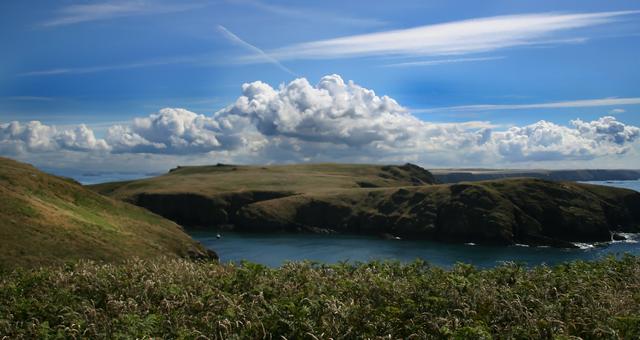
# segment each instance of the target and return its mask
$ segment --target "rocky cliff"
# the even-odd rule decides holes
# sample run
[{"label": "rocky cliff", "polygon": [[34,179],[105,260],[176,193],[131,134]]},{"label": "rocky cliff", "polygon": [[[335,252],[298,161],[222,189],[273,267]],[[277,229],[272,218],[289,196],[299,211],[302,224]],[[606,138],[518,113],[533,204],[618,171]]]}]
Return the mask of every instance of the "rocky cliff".
[{"label": "rocky cliff", "polygon": [[[253,167],[211,171],[193,168],[178,177],[175,170],[168,175],[146,180],[116,184],[106,184],[94,188],[149,209],[186,226],[210,228],[233,228],[239,231],[292,231],[388,234],[401,237],[492,244],[512,244],[517,243],[571,247],[573,242],[609,241],[615,231],[640,232],[640,193],[629,190],[567,182],[557,182],[527,178],[434,185],[432,176],[425,170],[414,165],[341,167],[339,171],[334,167],[307,165],[304,169],[284,166],[274,169]],[[180,183],[190,187],[194,175],[201,182],[197,190],[189,192]],[[283,172],[288,172],[288,180],[282,177]]]}]

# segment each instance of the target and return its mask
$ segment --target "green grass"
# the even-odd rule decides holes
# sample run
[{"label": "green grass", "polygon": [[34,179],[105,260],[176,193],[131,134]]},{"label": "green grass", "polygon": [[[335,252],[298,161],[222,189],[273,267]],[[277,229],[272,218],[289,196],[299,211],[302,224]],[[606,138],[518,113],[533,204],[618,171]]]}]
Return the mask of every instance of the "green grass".
[{"label": "green grass", "polygon": [[91,259],[105,261],[121,261],[131,257],[188,256],[190,252],[204,254],[205,250],[193,240],[176,224],[141,208],[103,196],[85,188],[73,180],[50,175],[39,171],[32,166],[0,157],[0,268],[10,268],[51,264],[80,259]]},{"label": "green grass", "polygon": [[480,270],[462,263],[450,270],[432,267],[423,262],[407,264],[380,262],[328,265],[305,263],[290,263],[275,269],[249,263],[238,266],[212,263],[196,263],[178,259],[132,260],[122,264],[98,264],[85,261],[64,266],[10,272],[0,277],[0,335],[11,339],[30,338],[203,338],[245,339],[258,338],[289,339],[428,338],[481,339],[499,338],[628,339],[640,337],[640,258],[627,256],[617,259],[612,257],[595,262],[576,262],[552,267],[540,266],[528,269],[517,264],[506,264],[492,269]]},{"label": "green grass", "polygon": [[360,164],[306,164],[259,166],[239,166],[234,165],[214,166],[194,166],[177,168],[164,175],[140,180],[100,184],[89,187],[96,191],[120,199],[128,199],[139,193],[192,193],[210,196],[239,191],[275,191],[293,193],[330,192],[337,190],[362,188],[362,186],[391,187],[414,185],[422,180],[421,184],[431,183],[433,179],[429,174],[410,166],[387,166]]},{"label": "green grass", "polygon": [[611,232],[640,232],[640,194],[631,190],[567,182],[555,182],[529,178],[519,178],[452,184],[433,184],[433,178],[429,172],[414,165],[390,166],[355,164],[293,164],[272,166],[244,166],[228,165],[179,167],[162,176],[134,181],[100,184],[90,188],[103,194],[141,206],[189,228],[234,228],[239,231],[259,231],[264,232],[287,231],[336,232],[379,234],[473,243],[549,245],[560,247],[574,247],[573,242],[602,242],[611,240]]},{"label": "green grass", "polygon": [[[238,212],[239,230],[243,227],[262,231],[291,229],[290,225],[332,229],[339,232],[357,232],[375,234],[384,232],[405,237],[418,237],[465,242],[508,244],[517,243],[570,246],[569,241],[609,241],[611,231],[640,232],[640,194],[631,190],[567,182],[555,182],[526,178],[514,178],[501,180],[432,185],[365,189],[357,189],[318,193],[309,193],[262,201],[246,205]],[[553,240],[532,240],[532,236],[545,236]]]}]

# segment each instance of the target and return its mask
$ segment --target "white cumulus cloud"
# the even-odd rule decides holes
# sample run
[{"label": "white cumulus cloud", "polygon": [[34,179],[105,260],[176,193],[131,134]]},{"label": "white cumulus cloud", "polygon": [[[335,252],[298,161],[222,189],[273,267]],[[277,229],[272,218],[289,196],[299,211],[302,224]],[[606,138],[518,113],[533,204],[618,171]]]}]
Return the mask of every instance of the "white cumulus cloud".
[{"label": "white cumulus cloud", "polygon": [[414,162],[428,167],[439,166],[459,167],[470,166],[518,166],[522,164],[544,167],[552,162],[566,164],[597,159],[611,161],[638,148],[640,137],[640,128],[626,124],[609,115],[592,121],[572,120],[567,126],[545,121],[505,129],[490,122],[435,123],[419,119],[393,99],[334,75],[324,76],[315,86],[302,77],[275,88],[260,81],[244,84],[240,95],[234,103],[212,115],[203,115],[179,108],[166,108],[148,116],[133,119],[130,123],[110,126],[104,139],[97,138],[92,130],[84,125],[60,129],[34,121],[26,123],[15,122],[0,124],[0,154],[20,154],[47,155],[64,152],[66,157],[58,157],[63,163],[71,152],[77,161],[82,154],[93,161],[100,155],[122,162],[138,162],[142,156],[146,163],[156,159],[193,163],[233,162],[240,163],[319,162]]},{"label": "white cumulus cloud", "polygon": [[431,123],[418,119],[390,97],[376,95],[374,91],[346,81],[337,75],[324,76],[315,87],[302,77],[276,89],[260,81],[242,85],[243,93],[234,104],[217,113],[217,117],[241,116],[249,118],[261,134],[276,139],[280,149],[288,153],[287,159],[292,158],[291,153],[298,153],[301,159],[312,158],[330,159],[332,154],[359,159],[367,155],[371,160],[406,158],[427,164],[445,161],[449,163],[485,160],[511,162],[569,159],[585,160],[604,155],[625,153],[638,138],[638,128],[621,123],[613,117],[604,117],[593,122],[573,121],[569,127],[543,121],[521,127],[513,127],[506,131],[493,131],[490,124],[468,123]]},{"label": "white cumulus cloud", "polygon": [[131,152],[154,153],[183,154],[204,153],[216,150],[233,150],[248,143],[247,139],[242,130],[247,124],[239,117],[209,117],[179,108],[165,108],[156,113],[143,118],[137,118],[128,126],[116,125],[109,128],[106,139],[116,152]]},{"label": "white cumulus cloud", "polygon": [[636,141],[640,135],[640,129],[634,126],[628,126],[618,121],[614,117],[606,116],[595,121],[587,122],[578,119],[571,122],[572,127],[561,126],[547,121],[542,121],[523,127],[512,127],[508,131],[494,134],[494,142],[500,155],[507,160],[514,162],[527,160],[536,161],[570,159],[592,159],[596,157],[614,154],[622,154],[628,151],[632,142]]},{"label": "white cumulus cloud", "polygon": [[41,152],[61,150],[86,151],[106,151],[110,149],[109,145],[102,139],[97,139],[92,130],[88,128],[83,124],[71,129],[58,130],[56,127],[43,124],[38,121],[32,121],[25,123],[15,121],[8,123],[0,124],[0,151],[9,154],[15,154],[27,152]]},{"label": "white cumulus cloud", "polygon": [[352,146],[359,146],[377,142],[392,142],[409,139],[411,130],[421,125],[421,121],[409,114],[394,100],[386,96],[377,96],[373,90],[366,89],[351,82],[345,83],[339,75],[324,76],[317,85],[313,86],[304,78],[297,79],[277,90],[262,82],[256,82],[242,85],[243,95],[236,100],[235,104],[217,113],[218,117],[240,116],[249,118],[260,132],[267,136],[286,136],[309,142],[319,142],[340,143]]}]

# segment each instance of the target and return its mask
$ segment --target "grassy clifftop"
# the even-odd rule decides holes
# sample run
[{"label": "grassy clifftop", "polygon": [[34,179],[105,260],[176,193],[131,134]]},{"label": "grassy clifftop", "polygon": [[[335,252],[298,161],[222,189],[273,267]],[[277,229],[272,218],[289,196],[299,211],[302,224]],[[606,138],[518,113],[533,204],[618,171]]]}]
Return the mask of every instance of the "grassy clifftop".
[{"label": "grassy clifftop", "polygon": [[391,166],[323,164],[256,167],[223,165],[178,168],[163,176],[144,180],[96,185],[94,190],[144,207],[186,226],[203,227],[232,227],[240,231],[301,231],[382,234],[453,241],[504,244],[520,243],[569,247],[574,242],[609,241],[613,231],[640,232],[640,193],[629,190],[566,182],[562,183],[529,178],[507,179],[481,182],[435,185],[431,173],[415,165]]},{"label": "grassy clifftop", "polygon": [[316,192],[330,192],[341,189],[369,188],[374,187],[392,187],[429,184],[436,182],[430,172],[411,164],[400,166],[384,166],[360,164],[327,164],[307,164],[260,166],[247,166],[225,165],[178,167],[161,176],[140,180],[108,183],[91,186],[93,190],[121,199],[129,199],[140,193],[170,194],[181,193],[197,194],[210,197],[230,193],[247,191],[260,192],[280,192],[290,194]]},{"label": "grassy clifftop", "polygon": [[20,163],[6,158],[0,158],[0,267],[8,268],[41,265],[76,259],[89,259],[109,261],[120,261],[134,256],[148,258],[160,256],[179,257],[204,257],[209,256],[206,250],[194,241],[176,224],[141,208],[105,197],[85,188],[72,180],[46,174],[27,164]]},{"label": "grassy clifftop", "polygon": [[89,188],[103,194],[141,206],[187,227],[213,227],[237,224],[237,212],[243,207],[256,202],[304,194],[333,194],[339,192],[358,192],[365,188],[385,188],[428,185],[435,182],[429,172],[415,165],[389,166],[354,164],[332,164],[328,163],[266,166],[244,166],[226,165],[179,167],[162,176],[140,180],[93,185]]}]

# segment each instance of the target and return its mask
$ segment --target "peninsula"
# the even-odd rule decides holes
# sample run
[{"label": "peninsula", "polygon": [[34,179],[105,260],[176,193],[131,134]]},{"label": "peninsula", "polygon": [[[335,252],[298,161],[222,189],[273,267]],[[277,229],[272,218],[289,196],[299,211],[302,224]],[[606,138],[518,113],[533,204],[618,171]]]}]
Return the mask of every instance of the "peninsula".
[{"label": "peninsula", "polygon": [[616,232],[638,232],[640,224],[640,193],[631,190],[568,182],[560,182],[531,178],[516,178],[452,184],[438,184],[430,172],[416,165],[308,164],[265,166],[218,165],[178,167],[161,176],[141,180],[94,185],[90,188],[98,192],[148,209],[188,228],[223,229],[250,232],[296,232],[373,234],[404,238],[416,238],[455,242],[471,242],[502,245],[517,244],[573,247],[575,242],[594,242],[609,241]]}]

